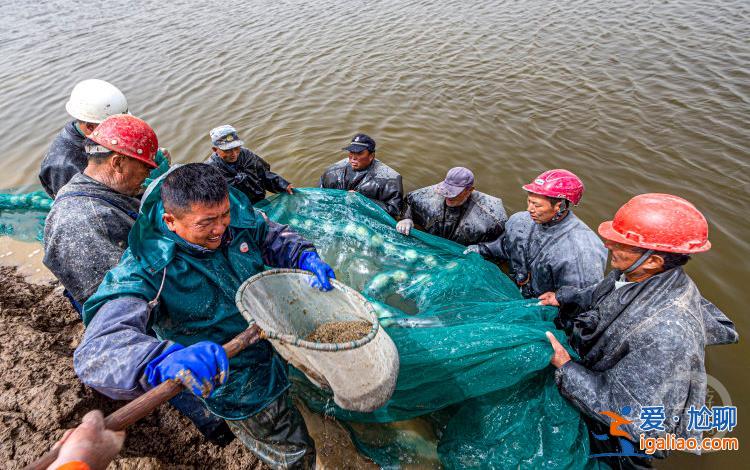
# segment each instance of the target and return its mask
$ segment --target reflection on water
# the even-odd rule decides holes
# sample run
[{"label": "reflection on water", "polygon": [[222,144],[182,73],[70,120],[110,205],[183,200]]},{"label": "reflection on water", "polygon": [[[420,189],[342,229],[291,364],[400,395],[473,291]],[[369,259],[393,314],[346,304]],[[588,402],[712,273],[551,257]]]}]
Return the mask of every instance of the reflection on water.
[{"label": "reflection on water", "polygon": [[[148,120],[177,161],[201,161],[209,153],[208,129],[229,122],[238,128],[247,145],[272,163],[274,169],[299,186],[314,185],[323,168],[343,156],[340,149],[357,130],[377,139],[379,157],[402,173],[407,191],[437,182],[449,167],[461,164],[475,169],[479,190],[501,196],[510,210],[522,210],[521,184],[549,167],[567,167],[582,176],[588,190],[577,213],[592,226],[607,218],[632,195],[642,192],[670,192],[692,200],[709,218],[714,249],[696,257],[686,268],[705,294],[735,321],[742,336],[750,333],[746,312],[750,297],[742,279],[747,278],[750,228],[742,213],[750,206],[750,151],[748,142],[750,90],[748,32],[750,3],[741,0],[711,1],[481,1],[388,0],[380,2],[317,0],[301,4],[258,0],[235,5],[185,0],[174,2],[109,2],[80,9],[60,0],[33,5],[17,2],[6,5],[0,21],[0,124],[1,132],[0,189],[36,184],[36,171],[46,146],[67,120],[63,104],[76,81],[93,77],[109,80],[125,91],[132,112]],[[740,407],[740,421],[747,420],[747,342],[707,350],[707,369],[727,387]],[[685,461],[692,466],[739,463],[739,454],[723,453]]]}]

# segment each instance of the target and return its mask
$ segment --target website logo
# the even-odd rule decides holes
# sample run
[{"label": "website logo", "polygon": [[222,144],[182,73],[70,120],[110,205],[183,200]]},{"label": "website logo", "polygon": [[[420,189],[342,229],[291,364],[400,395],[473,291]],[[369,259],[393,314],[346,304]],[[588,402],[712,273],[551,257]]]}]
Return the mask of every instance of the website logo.
[{"label": "website logo", "polygon": [[620,428],[625,425],[633,424],[632,420],[626,418],[621,415],[629,415],[632,411],[629,406],[625,406],[620,410],[620,414],[610,411],[602,411],[601,414],[610,418],[609,434],[601,434],[591,433],[593,438],[600,441],[607,441],[616,436],[620,448],[619,452],[598,453],[590,455],[590,458],[614,457],[629,456],[644,458],[653,458],[649,455],[642,451],[636,449],[633,443],[636,440],[626,430]]}]

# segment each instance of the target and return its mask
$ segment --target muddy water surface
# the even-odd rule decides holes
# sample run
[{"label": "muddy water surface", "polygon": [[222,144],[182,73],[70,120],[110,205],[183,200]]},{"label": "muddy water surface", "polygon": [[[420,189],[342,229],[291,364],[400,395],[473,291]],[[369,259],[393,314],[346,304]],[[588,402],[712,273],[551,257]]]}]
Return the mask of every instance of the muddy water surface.
[{"label": "muddy water surface", "polygon": [[[201,161],[209,152],[208,129],[227,122],[236,126],[249,147],[268,159],[276,170],[299,186],[313,185],[325,166],[344,156],[340,149],[357,130],[376,138],[379,157],[402,173],[408,190],[437,182],[451,166],[464,165],[476,170],[478,189],[502,197],[511,211],[522,210],[524,195],[518,186],[549,167],[567,167],[581,176],[588,188],[577,214],[594,227],[633,195],[642,192],[670,192],[692,200],[708,217],[714,250],[696,257],[686,268],[705,294],[734,320],[744,339],[750,334],[747,312],[750,296],[747,288],[750,229],[745,214],[750,206],[750,27],[750,3],[738,0],[714,1],[475,1],[389,0],[378,2],[317,0],[306,2],[251,1],[245,2],[91,2],[83,10],[66,1],[54,0],[32,5],[17,1],[4,6],[0,30],[0,189],[28,189],[35,184],[40,159],[51,139],[67,120],[63,104],[76,81],[93,77],[109,80],[125,91],[132,112],[152,124],[177,161]],[[740,409],[739,440],[747,442],[748,398],[748,342],[712,348],[707,351],[708,372],[724,385]],[[667,466],[712,467],[742,463],[741,453],[721,453],[699,459],[673,458]]]}]

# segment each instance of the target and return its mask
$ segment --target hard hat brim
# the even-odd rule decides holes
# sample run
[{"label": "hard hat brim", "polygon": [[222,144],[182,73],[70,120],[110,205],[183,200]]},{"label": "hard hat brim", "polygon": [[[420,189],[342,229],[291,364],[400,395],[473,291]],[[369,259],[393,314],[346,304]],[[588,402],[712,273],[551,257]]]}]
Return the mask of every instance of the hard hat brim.
[{"label": "hard hat brim", "polygon": [[79,121],[91,123],[95,124],[99,124],[104,120],[88,115],[80,114],[73,109],[72,102],[68,101],[65,106],[66,111],[70,116]]},{"label": "hard hat brim", "polygon": [[133,156],[125,155],[127,156],[141,162],[146,164],[150,168],[154,169],[158,167],[158,164],[151,160],[139,158],[131,157]]},{"label": "hard hat brim", "polygon": [[707,239],[704,244],[699,246],[688,248],[679,247],[636,241],[628,238],[613,228],[613,221],[605,221],[600,224],[597,230],[600,236],[607,240],[626,245],[658,251],[675,253],[690,254],[708,251],[711,247],[711,243]]}]

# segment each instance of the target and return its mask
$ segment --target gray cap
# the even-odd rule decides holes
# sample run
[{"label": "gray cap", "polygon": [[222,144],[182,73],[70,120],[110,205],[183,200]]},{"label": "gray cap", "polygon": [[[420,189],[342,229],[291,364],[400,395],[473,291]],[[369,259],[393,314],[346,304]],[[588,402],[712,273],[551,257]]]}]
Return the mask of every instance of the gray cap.
[{"label": "gray cap", "polygon": [[212,146],[216,147],[222,150],[229,150],[244,145],[244,142],[239,137],[235,128],[229,125],[223,125],[215,128],[210,131],[210,137],[212,142]]},{"label": "gray cap", "polygon": [[439,184],[436,190],[441,196],[448,198],[454,198],[467,188],[474,186],[474,175],[470,169],[462,167],[456,167],[449,170],[444,181]]}]

